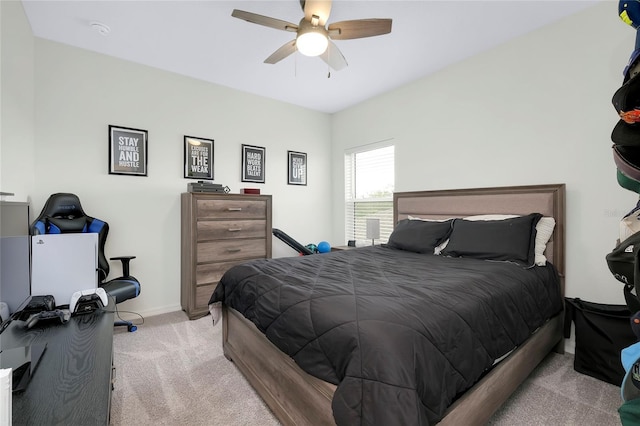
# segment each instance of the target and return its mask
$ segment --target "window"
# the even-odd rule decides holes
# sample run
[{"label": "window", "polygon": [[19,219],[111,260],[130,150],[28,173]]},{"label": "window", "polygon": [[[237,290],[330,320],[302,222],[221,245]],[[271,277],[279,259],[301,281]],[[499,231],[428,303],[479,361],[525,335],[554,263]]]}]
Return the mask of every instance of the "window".
[{"label": "window", "polygon": [[394,145],[383,146],[376,146],[345,153],[345,236],[347,240],[356,240],[358,245],[367,244],[367,219],[380,219],[380,238],[376,239],[376,243],[387,242],[393,228],[394,159]]}]

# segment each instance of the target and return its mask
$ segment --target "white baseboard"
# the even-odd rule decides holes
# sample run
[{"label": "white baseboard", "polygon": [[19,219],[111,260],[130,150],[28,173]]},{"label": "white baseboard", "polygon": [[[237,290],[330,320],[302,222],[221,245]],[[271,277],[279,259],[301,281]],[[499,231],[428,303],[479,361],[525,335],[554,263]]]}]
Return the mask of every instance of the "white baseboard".
[{"label": "white baseboard", "polygon": [[575,325],[572,321],[570,335],[570,338],[564,340],[565,342],[565,352],[572,353],[570,354],[575,354]]},{"label": "white baseboard", "polygon": [[575,341],[574,341],[571,339],[566,339],[565,342],[565,352],[568,353],[575,354]]},{"label": "white baseboard", "polygon": [[118,316],[124,320],[133,321],[139,320],[141,315],[144,318],[182,310],[181,305],[172,305],[156,308],[150,310],[138,311],[129,310],[121,304],[117,306]]}]

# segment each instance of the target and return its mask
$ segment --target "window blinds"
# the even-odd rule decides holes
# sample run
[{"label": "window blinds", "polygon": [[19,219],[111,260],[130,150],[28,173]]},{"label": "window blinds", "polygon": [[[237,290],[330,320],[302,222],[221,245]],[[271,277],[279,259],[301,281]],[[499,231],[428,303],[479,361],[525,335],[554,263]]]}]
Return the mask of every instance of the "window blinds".
[{"label": "window blinds", "polygon": [[345,236],[347,240],[356,240],[359,245],[366,245],[372,243],[366,239],[366,219],[380,219],[380,240],[374,241],[377,243],[386,242],[393,229],[393,202],[394,180],[394,145],[381,147],[345,153]]}]

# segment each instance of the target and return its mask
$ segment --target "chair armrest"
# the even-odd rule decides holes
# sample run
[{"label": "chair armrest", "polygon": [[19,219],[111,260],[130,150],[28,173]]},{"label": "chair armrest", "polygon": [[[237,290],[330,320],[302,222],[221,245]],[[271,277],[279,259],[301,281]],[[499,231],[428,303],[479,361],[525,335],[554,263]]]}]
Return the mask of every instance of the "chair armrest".
[{"label": "chair armrest", "polygon": [[116,257],[111,257],[110,260],[119,260],[122,262],[123,276],[126,277],[130,276],[129,267],[129,263],[131,259],[135,259],[137,257],[135,256],[120,256]]},{"label": "chair armrest", "polygon": [[130,260],[136,258],[136,256],[120,256],[116,257],[111,257],[110,260]]}]

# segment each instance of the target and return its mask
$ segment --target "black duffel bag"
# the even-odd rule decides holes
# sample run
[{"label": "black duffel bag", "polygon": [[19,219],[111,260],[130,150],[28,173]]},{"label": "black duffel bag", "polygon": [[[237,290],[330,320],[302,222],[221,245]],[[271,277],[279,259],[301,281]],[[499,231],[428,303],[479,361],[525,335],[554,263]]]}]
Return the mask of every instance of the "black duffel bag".
[{"label": "black duffel bag", "polygon": [[621,385],[625,372],[621,362],[621,350],[626,347],[637,342],[637,339],[631,328],[630,321],[631,313],[627,305],[608,305],[584,301],[578,298],[565,298],[565,338],[569,338],[571,322],[575,323],[575,348],[574,369],[578,372],[582,373],[617,386]]}]

